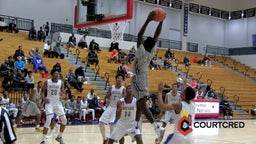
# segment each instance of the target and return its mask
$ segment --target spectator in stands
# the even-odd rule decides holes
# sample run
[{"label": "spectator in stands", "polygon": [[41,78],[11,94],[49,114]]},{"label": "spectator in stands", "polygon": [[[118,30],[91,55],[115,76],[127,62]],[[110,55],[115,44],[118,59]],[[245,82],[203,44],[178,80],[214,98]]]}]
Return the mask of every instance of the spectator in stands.
[{"label": "spectator in stands", "polygon": [[18,74],[14,75],[13,79],[14,89],[15,87],[15,92],[19,91],[17,90],[21,88],[25,93],[27,86],[27,85],[25,77],[23,76],[21,70],[19,69],[18,68],[17,73]]},{"label": "spectator in stands", "polygon": [[44,30],[46,38],[47,37],[49,33],[50,30],[49,23],[50,22],[46,22],[46,25],[44,25]]},{"label": "spectator in stands", "polygon": [[80,119],[84,118],[83,119],[85,122],[86,120],[86,115],[90,113],[91,111],[92,115],[92,120],[95,120],[95,110],[91,108],[89,108],[89,102],[87,98],[87,96],[83,96],[82,101],[81,99],[81,104]]},{"label": "spectator in stands", "polygon": [[10,71],[8,71],[6,77],[5,75],[4,79],[2,83],[2,87],[6,90],[4,91],[7,91],[11,88],[13,87],[13,73]]},{"label": "spectator in stands", "polygon": [[170,60],[172,56],[172,52],[170,51],[170,47],[165,53],[165,59],[166,57],[169,61]]},{"label": "spectator in stands", "polygon": [[120,49],[119,48],[118,55],[118,62],[120,63],[124,63],[126,59],[127,54],[123,51]]},{"label": "spectator in stands", "polygon": [[178,88],[178,92],[179,90],[180,92],[184,89],[182,87],[183,81],[183,79],[180,73],[179,73],[176,79],[177,84]]},{"label": "spectator in stands", "polygon": [[24,61],[25,63],[26,59],[24,53],[23,49],[22,51],[22,47],[23,46],[19,45],[17,50],[15,52],[13,57],[16,61],[17,59],[17,57],[21,57],[22,61]]},{"label": "spectator in stands", "polygon": [[157,70],[161,70],[161,68],[157,61],[157,57],[155,57],[157,56],[153,57],[150,63],[149,68],[152,70],[156,69]]},{"label": "spectator in stands", "polygon": [[75,114],[75,118],[80,118],[79,120],[81,120],[80,115],[81,111],[81,107],[82,105],[81,100],[81,96],[78,96],[76,100],[75,111],[76,109]]},{"label": "spectator in stands", "polygon": [[4,22],[4,18],[0,18],[0,31],[4,32],[2,31],[5,30],[7,31],[8,26],[7,25],[5,21]]},{"label": "spectator in stands", "polygon": [[56,46],[54,46],[53,50],[53,54],[57,59],[60,55],[61,57],[61,51],[62,47],[59,41],[57,41],[56,44]]},{"label": "spectator in stands", "polygon": [[211,61],[209,57],[205,56],[204,59],[204,65],[207,66],[209,65],[211,68],[212,64],[211,66]]},{"label": "spectator in stands", "polygon": [[19,31],[16,24],[14,19],[12,19],[9,23],[8,31],[12,33],[14,30],[16,34],[17,33],[19,32]]},{"label": "spectator in stands", "polygon": [[111,63],[111,61],[114,61],[116,64],[118,60],[118,53],[116,49],[113,49],[110,53],[110,58],[108,59],[108,63]]},{"label": "spectator in stands", "polygon": [[41,56],[42,55],[37,55],[33,60],[33,64],[34,72],[37,73],[39,69],[40,70],[44,70],[42,71],[45,72],[47,71],[46,67],[43,62],[43,60]]},{"label": "spectator in stands", "polygon": [[127,62],[130,63],[133,61],[134,61],[135,57],[136,50],[134,45],[130,50],[128,55],[127,58]]},{"label": "spectator in stands", "polygon": [[12,68],[10,69],[14,69],[15,68],[13,58],[12,56],[8,56],[8,65]]},{"label": "spectator in stands", "polygon": [[78,43],[78,46],[84,48],[85,49],[89,48],[88,47],[86,40],[86,35],[83,35],[83,38],[82,36]]},{"label": "spectator in stands", "polygon": [[95,66],[97,66],[99,62],[97,52],[96,54],[95,50],[91,50],[88,54],[88,61],[92,66],[95,62]]},{"label": "spectator in stands", "polygon": [[165,58],[164,62],[163,66],[164,64],[164,69],[166,70],[172,68],[172,64],[169,62],[168,58]]},{"label": "spectator in stands", "polygon": [[95,38],[94,40],[93,38],[89,45],[89,49],[90,51],[95,50],[98,52],[102,50],[99,48],[99,44],[95,42]]},{"label": "spectator in stands", "polygon": [[26,70],[24,61],[22,61],[20,56],[17,57],[17,62],[16,60],[14,64],[15,66],[16,71],[17,70],[21,70],[23,73],[24,71],[26,76],[27,72],[27,68]]},{"label": "spectator in stands", "polygon": [[1,64],[0,71],[0,76],[6,76],[8,71],[12,70],[11,69],[11,68],[8,64],[8,60],[7,59]]},{"label": "spectator in stands", "polygon": [[65,109],[68,121],[70,122],[70,119],[73,118],[74,118],[76,110],[76,105],[75,96],[73,95],[72,94],[71,99],[68,100],[65,104]]},{"label": "spectator in stands", "polygon": [[94,89],[90,89],[90,91],[87,95],[87,99],[90,100],[94,98],[95,92],[94,94]]},{"label": "spectator in stands", "polygon": [[66,78],[67,78],[70,85],[73,86],[73,87],[81,92],[83,91],[82,84],[82,82],[77,81],[77,80],[72,68],[70,68],[68,73],[66,74]]},{"label": "spectator in stands", "polygon": [[85,76],[85,74],[82,66],[78,67],[75,71],[75,73],[77,80],[78,81],[84,83],[87,85],[89,84],[89,77]]},{"label": "spectator in stands", "polygon": [[191,65],[189,60],[187,56],[185,56],[183,60],[183,62],[186,66],[190,66]]},{"label": "spectator in stands", "polygon": [[57,70],[59,73],[60,79],[63,79],[63,76],[61,72],[61,67],[60,62],[56,62],[56,63],[53,67],[52,69]]},{"label": "spectator in stands", "polygon": [[68,96],[68,99],[71,99],[71,94],[70,85],[67,78],[65,78],[64,83],[64,88]]},{"label": "spectator in stands", "polygon": [[204,92],[203,87],[198,87],[200,88],[196,91],[196,95],[195,99],[203,99],[204,98],[204,94],[203,90]]},{"label": "spectator in stands", "polygon": [[[4,91],[3,94],[4,95],[0,97],[0,106],[3,107],[8,111],[9,115],[9,116],[13,116],[13,118],[12,122],[15,122],[15,120],[18,114],[18,110],[15,106],[13,107],[10,105],[11,101],[11,100],[8,96],[8,91]],[[7,124],[6,122],[5,124]]]},{"label": "spectator in stands", "polygon": [[28,74],[25,78],[27,85],[27,89],[26,87],[27,91],[27,93],[28,91],[30,95],[32,91],[32,90],[34,87],[34,82],[35,84],[34,77],[32,74],[32,71],[28,71]]},{"label": "spectator in stands", "polygon": [[117,74],[121,74],[126,77],[127,77],[127,72],[125,68],[125,63],[124,62],[122,63],[118,66],[117,73]]},{"label": "spectator in stands", "polygon": [[197,86],[197,82],[195,78],[192,78],[192,80],[189,84],[191,87],[195,89]]},{"label": "spectator in stands", "polygon": [[155,119],[156,117],[160,112],[157,108],[153,101],[151,97],[146,101],[148,102],[146,102],[149,109],[154,117]]},{"label": "spectator in stands", "polygon": [[127,78],[130,78],[134,75],[132,71],[131,73],[130,67],[130,63],[128,62],[127,61],[124,65],[124,68],[127,73]]},{"label": "spectator in stands", "polygon": [[96,113],[102,114],[103,110],[104,111],[102,107],[99,106],[99,103],[98,98],[96,94],[92,95],[95,96],[90,100],[89,101],[89,108],[94,109]]},{"label": "spectator in stands", "polygon": [[68,43],[67,43],[69,47],[73,47],[76,48],[77,47],[76,38],[73,32],[72,34],[69,38]]},{"label": "spectator in stands", "polygon": [[40,27],[39,31],[37,33],[37,39],[40,41],[42,41],[42,39],[44,43],[45,39],[45,35],[42,27]]},{"label": "spectator in stands", "polygon": [[192,60],[193,63],[198,63],[199,61],[199,59],[195,56]]},{"label": "spectator in stands", "polygon": [[29,35],[28,36],[29,40],[36,40],[37,38],[37,33],[35,28],[33,25],[33,28],[29,30]]},{"label": "spectator in stands", "polygon": [[48,39],[47,43],[44,44],[43,50],[43,54],[48,56],[49,59],[50,57],[53,58],[53,52],[51,47],[51,43]]}]

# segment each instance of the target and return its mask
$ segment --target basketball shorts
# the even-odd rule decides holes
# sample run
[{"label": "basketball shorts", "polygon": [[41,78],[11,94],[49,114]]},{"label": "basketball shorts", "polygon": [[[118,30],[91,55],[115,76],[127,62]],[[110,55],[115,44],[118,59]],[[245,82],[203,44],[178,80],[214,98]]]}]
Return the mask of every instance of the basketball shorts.
[{"label": "basketball shorts", "polygon": [[104,124],[114,123],[116,116],[116,112],[117,108],[116,107],[108,106],[101,116],[99,120],[99,122],[106,123]]},{"label": "basketball shorts", "polygon": [[[110,136],[110,139],[117,141],[118,141],[124,136],[127,134],[131,133],[133,132],[128,131],[133,128],[131,127],[134,127],[133,124],[133,122],[129,121],[128,121],[118,121]],[[134,128],[134,132],[132,133],[135,133],[136,128],[135,130]]]},{"label": "basketball shorts", "polygon": [[22,115],[26,117],[31,116],[35,116],[39,114],[41,114],[41,112],[36,103],[32,102],[33,101],[28,101],[25,106],[24,108],[24,112],[23,110]]},{"label": "basketball shorts", "polygon": [[163,116],[160,121],[166,123],[170,122],[170,120],[175,118],[175,114],[174,111],[166,111],[164,115]]},{"label": "basketball shorts", "polygon": [[132,77],[131,84],[132,90],[134,95],[137,100],[138,100],[146,96],[149,96],[148,85],[148,76],[147,74],[143,74],[141,75],[135,75]]},{"label": "basketball shorts", "polygon": [[57,116],[60,116],[65,115],[64,109],[62,103],[59,101],[55,101],[57,102],[53,102],[46,104],[45,105],[45,111],[46,115],[52,114],[56,113]]}]

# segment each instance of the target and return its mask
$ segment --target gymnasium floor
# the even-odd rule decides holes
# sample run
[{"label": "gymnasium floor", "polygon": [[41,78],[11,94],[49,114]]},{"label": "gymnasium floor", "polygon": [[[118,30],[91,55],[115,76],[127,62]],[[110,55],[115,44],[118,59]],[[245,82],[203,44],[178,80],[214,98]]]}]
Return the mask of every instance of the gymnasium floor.
[{"label": "gymnasium floor", "polygon": [[[199,128],[193,129],[194,134],[194,138],[195,144],[256,144],[256,119],[239,119],[234,121],[244,122],[245,126],[244,128],[204,128]],[[102,138],[100,134],[98,125],[79,125],[75,126],[67,126],[63,137],[65,144],[102,144]],[[42,134],[34,132],[34,128],[18,128],[17,131],[18,140],[17,143],[20,144],[39,144],[41,140]],[[142,132],[143,136],[144,144],[154,144],[155,134],[154,130],[152,125],[148,123],[143,123],[143,127]],[[166,130],[164,139],[166,138],[167,134],[172,133],[174,124],[168,124]],[[56,135],[54,132],[53,138],[47,140],[45,144],[59,144],[54,140]],[[127,135],[125,144],[131,144],[131,139]],[[108,135],[110,127],[106,126],[107,134]],[[219,121],[217,120],[210,120],[213,121]],[[205,121],[207,120],[202,120]]]}]

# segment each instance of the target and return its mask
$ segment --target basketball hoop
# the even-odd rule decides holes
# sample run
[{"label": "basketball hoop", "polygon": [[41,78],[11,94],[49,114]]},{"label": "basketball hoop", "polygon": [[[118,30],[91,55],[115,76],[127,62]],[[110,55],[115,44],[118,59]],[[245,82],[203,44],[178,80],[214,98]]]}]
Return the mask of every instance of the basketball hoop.
[{"label": "basketball hoop", "polygon": [[125,29],[127,25],[127,21],[120,21],[122,22],[117,22],[109,24],[109,27],[111,31],[111,37],[112,41],[116,41],[121,40],[121,41],[123,40],[123,36]]}]

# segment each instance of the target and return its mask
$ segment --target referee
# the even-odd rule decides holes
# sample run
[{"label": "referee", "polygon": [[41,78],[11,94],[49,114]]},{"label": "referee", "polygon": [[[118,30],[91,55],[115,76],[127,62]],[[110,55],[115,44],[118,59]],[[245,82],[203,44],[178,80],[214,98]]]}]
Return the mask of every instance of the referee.
[{"label": "referee", "polygon": [[9,116],[5,108],[0,107],[0,136],[3,143],[4,144],[15,144],[16,138],[17,140],[13,127],[9,118]]}]

